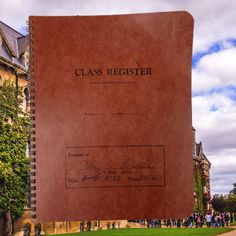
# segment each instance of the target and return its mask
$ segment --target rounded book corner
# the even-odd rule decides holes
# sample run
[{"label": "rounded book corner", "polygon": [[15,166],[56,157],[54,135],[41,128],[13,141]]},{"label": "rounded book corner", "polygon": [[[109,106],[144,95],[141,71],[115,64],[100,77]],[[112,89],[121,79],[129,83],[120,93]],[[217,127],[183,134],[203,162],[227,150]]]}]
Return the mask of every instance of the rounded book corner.
[{"label": "rounded book corner", "polygon": [[180,13],[186,18],[194,24],[194,18],[192,14],[188,11],[181,11]]}]

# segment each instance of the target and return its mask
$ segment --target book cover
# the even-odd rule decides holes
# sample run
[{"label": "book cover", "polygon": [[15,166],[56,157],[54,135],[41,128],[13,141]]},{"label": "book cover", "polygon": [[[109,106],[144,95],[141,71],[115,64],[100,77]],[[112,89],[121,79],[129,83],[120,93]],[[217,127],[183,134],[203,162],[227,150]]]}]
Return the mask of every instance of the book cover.
[{"label": "book cover", "polygon": [[193,18],[186,12],[168,12],[166,13],[154,13],[106,16],[82,16],[46,17],[34,16],[30,17],[30,73],[31,95],[31,193],[33,217],[36,222],[86,220],[184,218],[193,212],[192,128],[191,105],[191,69],[193,26]]}]

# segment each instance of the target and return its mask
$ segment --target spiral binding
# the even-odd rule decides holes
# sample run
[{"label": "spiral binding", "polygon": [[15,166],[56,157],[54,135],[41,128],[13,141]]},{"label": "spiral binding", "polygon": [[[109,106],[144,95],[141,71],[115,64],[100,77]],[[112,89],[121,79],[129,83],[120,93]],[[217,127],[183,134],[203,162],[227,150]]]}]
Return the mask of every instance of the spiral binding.
[{"label": "spiral binding", "polygon": [[34,58],[34,44],[33,25],[33,21],[31,18],[29,21],[29,37],[30,55],[29,76],[30,97],[30,118],[31,122],[30,131],[30,198],[31,216],[34,220],[36,217],[36,154],[35,133],[35,87],[34,89],[35,83],[35,79]]}]

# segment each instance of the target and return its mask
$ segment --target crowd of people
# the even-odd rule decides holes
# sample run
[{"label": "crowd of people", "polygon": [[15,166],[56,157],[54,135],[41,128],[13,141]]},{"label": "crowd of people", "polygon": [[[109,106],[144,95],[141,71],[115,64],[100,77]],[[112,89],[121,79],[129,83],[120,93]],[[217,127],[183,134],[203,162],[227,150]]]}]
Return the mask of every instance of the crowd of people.
[{"label": "crowd of people", "polygon": [[228,227],[234,222],[232,221],[236,221],[236,213],[229,213],[226,212],[222,213],[213,213],[215,214],[208,213],[204,216],[201,214],[195,213],[189,216],[188,218],[184,219],[172,219],[162,220],[158,219],[148,220],[134,220],[133,222],[139,223],[142,226],[146,226],[149,228],[160,228],[163,226],[169,228],[175,227],[178,228],[183,227],[187,227],[191,228],[193,227],[200,228],[204,226],[209,227]]},{"label": "crowd of people", "polygon": [[236,221],[236,213],[232,214],[233,213],[229,214],[226,212],[224,213],[216,214],[212,214],[208,213],[205,217],[207,227],[229,227],[232,222],[233,224],[233,220]]}]

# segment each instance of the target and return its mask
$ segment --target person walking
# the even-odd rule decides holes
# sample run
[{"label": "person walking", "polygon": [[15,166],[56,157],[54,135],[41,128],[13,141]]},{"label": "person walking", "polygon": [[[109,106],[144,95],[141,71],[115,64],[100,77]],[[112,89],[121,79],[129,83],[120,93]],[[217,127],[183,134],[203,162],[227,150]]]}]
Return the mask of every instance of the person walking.
[{"label": "person walking", "polygon": [[83,232],[84,230],[84,222],[82,220],[80,223],[80,232]]},{"label": "person walking", "polygon": [[179,218],[177,221],[177,228],[180,228],[181,226],[181,220]]},{"label": "person walking", "polygon": [[221,222],[219,214],[217,214],[216,219],[216,226],[219,227],[221,226]]},{"label": "person walking", "polygon": [[171,222],[171,220],[169,218],[167,221],[167,228],[170,227],[171,228],[172,227]]},{"label": "person walking", "polygon": [[226,227],[229,227],[229,219],[230,221],[229,214],[227,213],[225,213],[224,219]]},{"label": "person walking", "polygon": [[204,222],[204,218],[202,214],[200,214],[200,226],[202,229]]},{"label": "person walking", "polygon": [[199,214],[197,217],[196,227],[199,228],[201,227],[201,219]]},{"label": "person walking", "polygon": [[230,222],[232,225],[233,221],[233,213],[231,211],[230,216]]},{"label": "person walking", "polygon": [[210,228],[211,226],[212,219],[212,215],[209,213],[207,213],[206,217],[205,215],[206,223],[207,227]]},{"label": "person walking", "polygon": [[194,221],[193,215],[190,215],[188,219],[189,224],[189,228],[192,228],[193,226],[193,219]]}]

